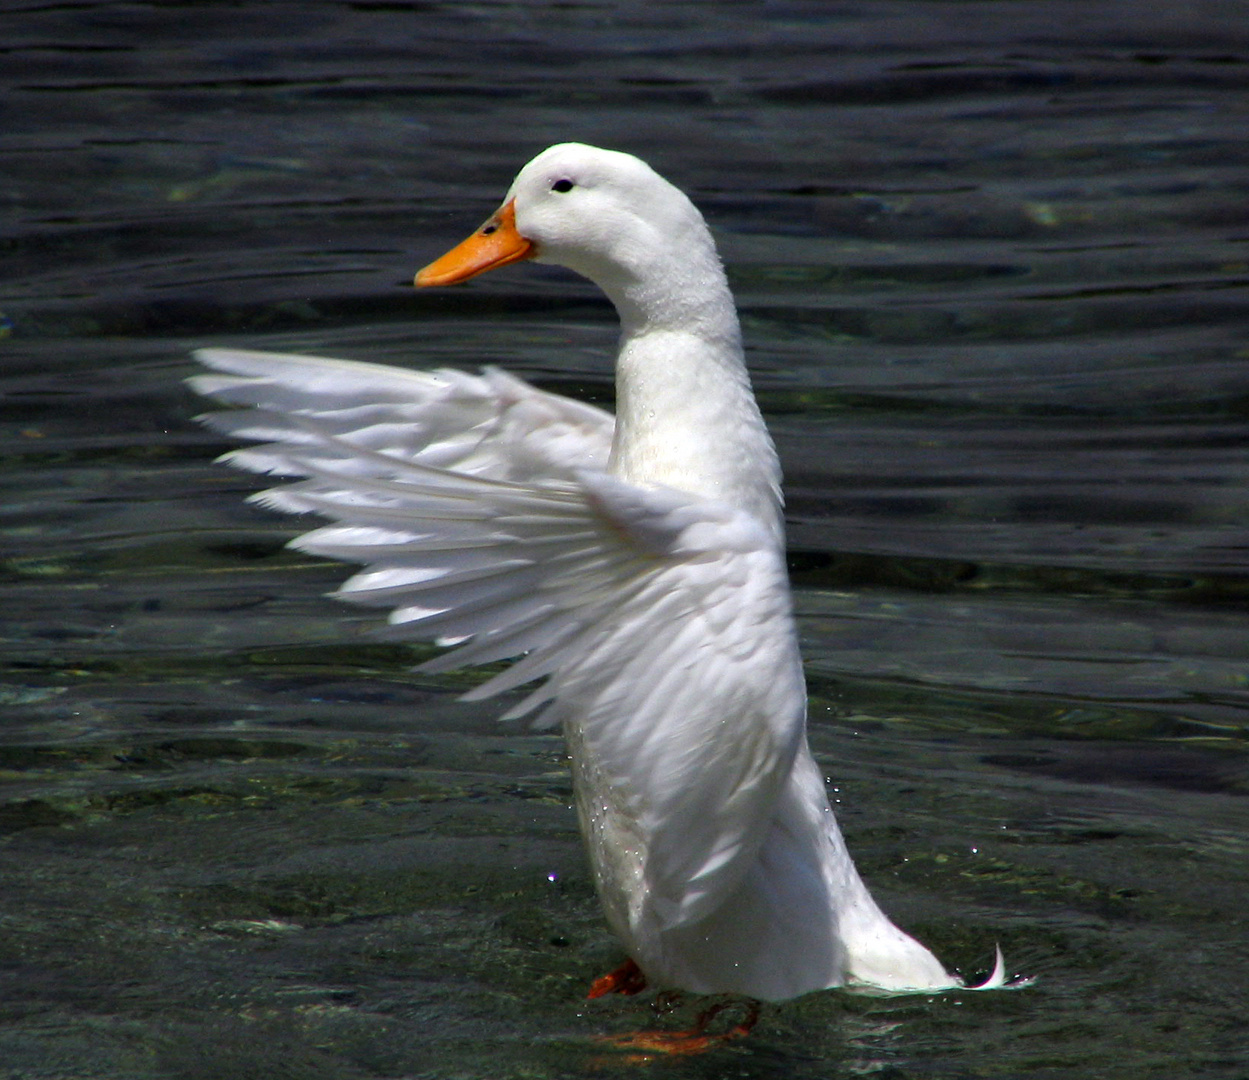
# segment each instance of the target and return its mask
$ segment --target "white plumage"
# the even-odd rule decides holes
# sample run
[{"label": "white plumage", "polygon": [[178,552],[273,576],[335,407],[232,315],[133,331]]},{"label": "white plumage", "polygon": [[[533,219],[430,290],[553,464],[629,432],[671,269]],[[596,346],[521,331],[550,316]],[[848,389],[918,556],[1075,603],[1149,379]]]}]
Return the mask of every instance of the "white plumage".
[{"label": "white plumage", "polygon": [[[545,150],[520,172],[501,210],[464,244],[421,272],[417,284],[445,284],[524,257],[561,263],[602,286],[622,316],[616,415],[541,391],[499,370],[413,372],[375,365],[229,349],[202,349],[198,359],[218,372],[191,380],[197,391],[248,409],[209,414],[215,429],[260,444],[225,456],[235,466],[299,481],[259,494],[262,504],[333,521],[293,541],[299,549],[364,565],[337,594],[345,600],[390,608],[393,624],[459,647],[425,666],[433,671],[521,656],[517,662],[465,696],[476,700],[544,678],[509,717],[537,712],[536,723],[561,725],[568,742],[579,816],[607,920],[627,952],[655,986],[780,1000],[819,988],[848,985],[894,992],[961,986],[927,949],[895,927],[876,906],[845,849],[805,736],[805,691],[786,575],[777,459],[748,383],[734,306],[709,231],[690,201],[636,158],[575,143]],[[1000,959],[989,986],[1004,985]]]}]

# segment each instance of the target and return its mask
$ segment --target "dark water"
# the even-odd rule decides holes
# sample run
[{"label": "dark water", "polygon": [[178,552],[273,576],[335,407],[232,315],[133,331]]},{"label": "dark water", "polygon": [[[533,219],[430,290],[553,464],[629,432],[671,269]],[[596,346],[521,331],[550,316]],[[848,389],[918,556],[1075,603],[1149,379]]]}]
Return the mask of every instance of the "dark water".
[{"label": "dark water", "polygon": [[[0,181],[5,274],[0,289],[3,679],[0,689],[0,1076],[28,1078],[469,1077],[1245,1077],[1249,823],[1249,460],[1249,26],[1242,3],[998,3],[8,4],[1,16]],[[428,366],[498,362],[551,388],[607,403],[615,319],[591,287],[553,269],[517,267],[458,290],[415,295],[405,282],[494,208],[516,168],[546,143],[576,138],[637,152],[694,195],[715,227],[740,301],[756,384],[787,466],[793,570],[813,692],[812,735],[860,866],[889,911],[971,979],[988,968],[995,940],[1037,986],[1022,993],[874,1000],[828,992],[766,1010],[752,1038],[698,1058],[632,1064],[592,1040],[654,1023],[647,1001],[584,1002],[585,986],[620,958],[601,924],[577,840],[560,744],[454,700],[472,678],[412,676],[425,647],[379,643],[368,615],[321,599],[343,572],[282,550],[293,524],[242,505],[252,481],[211,464],[224,446],[194,424],[187,349],[219,342]]]}]

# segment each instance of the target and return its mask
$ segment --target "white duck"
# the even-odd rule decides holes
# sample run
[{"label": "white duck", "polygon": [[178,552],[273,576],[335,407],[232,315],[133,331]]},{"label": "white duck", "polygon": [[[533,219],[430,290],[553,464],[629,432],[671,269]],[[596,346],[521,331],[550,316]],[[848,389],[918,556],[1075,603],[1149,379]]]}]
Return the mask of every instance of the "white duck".
[{"label": "white duck", "polygon": [[[256,409],[211,414],[214,428],[265,444],[226,455],[232,465],[304,480],[257,496],[267,507],[322,514],[336,522],[293,541],[302,550],[366,565],[338,593],[345,600],[392,607],[391,622],[461,647],[425,666],[434,671],[525,655],[466,696],[477,700],[546,677],[509,717],[543,707],[537,725],[561,724],[567,739],[580,822],[607,921],[647,982],[658,987],[777,1000],[845,984],[888,992],[931,991],[963,985],[924,946],[894,926],[875,903],[846,850],[805,735],[805,688],[786,573],[778,459],[749,385],[734,304],[709,231],[691,200],[635,157],[575,143],[546,149],[520,171],[502,206],[476,234],[418,274],[417,285],[446,285],[524,258],[567,266],[597,283],[616,305],[622,325],[615,415],[541,391],[495,369],[478,376],[447,370],[425,373],[326,359],[215,348],[197,353],[202,363],[224,373],[192,379],[199,392]],[[637,989],[641,979],[618,973],[597,989]],[[1000,956],[986,987],[1005,983]]]}]

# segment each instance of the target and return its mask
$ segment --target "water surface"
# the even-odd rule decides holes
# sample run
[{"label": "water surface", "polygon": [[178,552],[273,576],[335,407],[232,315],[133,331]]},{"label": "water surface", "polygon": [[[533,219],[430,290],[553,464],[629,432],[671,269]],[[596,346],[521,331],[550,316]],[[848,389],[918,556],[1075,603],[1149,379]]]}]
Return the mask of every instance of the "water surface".
[{"label": "water surface", "polygon": [[1240,4],[928,3],[870,4],[17,4],[6,14],[4,125],[0,140],[6,279],[0,290],[0,536],[5,642],[0,725],[0,1075],[18,1077],[542,1077],[636,1075],[637,1066],[593,1042],[600,1034],[689,1021],[697,1001],[657,1021],[645,1000],[585,1003],[587,983],[621,958],[601,922],[580,850],[559,739],[495,721],[500,705],[456,702],[478,675],[414,676],[428,646],[379,640],[372,615],[324,600],[343,570],[283,550],[298,525],[243,504],[255,481],[211,464],[226,446],[193,422],[190,347],[232,344],[423,366],[498,363],[549,388],[610,405],[614,314],[593,288],[554,268],[516,267],[457,290],[414,294],[409,276],[490,213],[519,165],[547,143],[575,138],[637,152],[692,194],[715,229],[742,311],[752,372],[786,467],[793,572],[812,694],[811,734],[856,859],[887,910],[972,980],[990,966],[994,941],[1037,985],[1021,993],[879,1000],[826,992],[766,1010],[752,1038],[697,1059],[652,1062],[653,1076],[1240,1077],[1246,1074],[1249,638],[1247,197],[1249,41]]}]

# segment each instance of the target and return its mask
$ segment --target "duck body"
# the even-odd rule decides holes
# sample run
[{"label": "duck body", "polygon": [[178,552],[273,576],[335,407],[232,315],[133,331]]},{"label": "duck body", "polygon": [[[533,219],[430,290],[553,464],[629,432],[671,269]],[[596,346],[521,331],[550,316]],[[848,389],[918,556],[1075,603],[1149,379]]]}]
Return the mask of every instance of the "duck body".
[{"label": "duck body", "polygon": [[778,459],[749,385],[734,305],[710,233],[692,202],[635,157],[564,143],[542,153],[520,172],[502,207],[475,235],[418,275],[418,285],[449,284],[525,257],[562,264],[592,279],[621,314],[616,417],[542,391],[503,373],[417,372],[334,360],[215,349],[198,354],[217,373],[192,380],[199,391],[252,409],[211,414],[215,427],[261,444],[227,456],[240,467],[298,479],[258,497],[270,507],[327,516],[334,522],[294,541],[302,549],[366,565],[341,588],[342,599],[389,607],[404,631],[461,645],[426,666],[433,670],[524,656],[467,696],[482,698],[546,677],[509,717],[540,709],[537,725],[560,724],[568,745],[579,821],[607,922],[652,986],[780,1000],[822,988],[850,985],[890,992],[929,991],[962,985],[926,948],[894,926],[875,904],[846,850],[805,735],[806,694],[786,572]]}]

